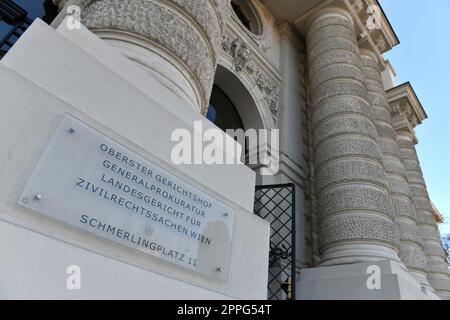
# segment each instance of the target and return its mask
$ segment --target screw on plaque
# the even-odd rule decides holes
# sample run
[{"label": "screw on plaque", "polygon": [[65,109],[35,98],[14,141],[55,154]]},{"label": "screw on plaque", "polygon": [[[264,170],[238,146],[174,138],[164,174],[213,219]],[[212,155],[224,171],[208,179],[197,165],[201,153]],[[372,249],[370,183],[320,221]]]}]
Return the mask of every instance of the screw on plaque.
[{"label": "screw on plaque", "polygon": [[74,128],[70,128],[69,131],[70,135],[71,134],[75,133],[76,130]]},{"label": "screw on plaque", "polygon": [[222,272],[223,271],[222,267],[217,267],[216,270],[218,272]]},{"label": "screw on plaque", "polygon": [[41,200],[43,198],[42,194],[39,193],[35,195],[34,199],[37,200]]},{"label": "screw on plaque", "polygon": [[223,215],[224,217],[228,217],[230,215],[228,213],[224,213]]}]

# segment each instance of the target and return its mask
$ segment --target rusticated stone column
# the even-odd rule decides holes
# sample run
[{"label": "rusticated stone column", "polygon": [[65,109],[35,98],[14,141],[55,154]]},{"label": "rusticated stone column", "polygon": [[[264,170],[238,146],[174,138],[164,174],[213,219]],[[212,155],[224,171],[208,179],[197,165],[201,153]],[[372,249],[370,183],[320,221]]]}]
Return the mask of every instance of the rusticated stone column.
[{"label": "rusticated stone column", "polygon": [[378,144],[378,136],[372,119],[371,108],[368,101],[359,49],[357,43],[352,20],[345,11],[325,9],[312,19],[307,38],[312,110],[312,124],[314,132],[316,186],[319,208],[319,239],[322,258],[322,266],[392,259],[399,262],[398,251],[398,229],[395,225],[382,160],[381,150]]},{"label": "rusticated stone column", "polygon": [[407,131],[397,130],[397,138],[402,158],[406,168],[406,175],[411,189],[413,201],[415,206],[419,223],[419,227],[424,243],[424,250],[427,257],[429,268],[429,281],[440,297],[446,299],[450,299],[450,282],[448,269],[439,231],[433,213],[429,196],[424,179],[415,147],[415,137]]},{"label": "rusticated stone column", "polygon": [[367,49],[361,49],[361,56],[366,86],[368,90],[368,99],[371,104],[373,117],[383,155],[383,162],[389,185],[390,196],[394,211],[395,220],[400,232],[400,250],[399,254],[402,261],[407,267],[412,275],[423,285],[431,287],[427,279],[427,262],[426,257],[423,251],[423,242],[417,224],[417,218],[415,208],[412,202],[410,188],[406,176],[406,169],[402,161],[399,148],[397,142],[396,132],[393,126],[393,119],[390,111],[377,61],[377,56]]},{"label": "rusticated stone column", "polygon": [[72,3],[81,7],[81,22],[92,31],[111,44],[117,47],[130,59],[152,75],[161,78],[163,83],[169,83],[172,90],[202,112],[206,110],[212,88],[217,62],[217,56],[220,49],[224,22],[230,0],[79,0],[53,0],[61,9]]}]

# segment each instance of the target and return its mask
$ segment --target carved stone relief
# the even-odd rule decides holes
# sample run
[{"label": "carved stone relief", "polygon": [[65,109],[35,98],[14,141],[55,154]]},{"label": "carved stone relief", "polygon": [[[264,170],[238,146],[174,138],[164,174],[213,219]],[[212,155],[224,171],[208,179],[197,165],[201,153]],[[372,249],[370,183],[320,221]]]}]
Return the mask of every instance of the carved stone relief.
[{"label": "carved stone relief", "polygon": [[264,96],[264,99],[271,112],[274,122],[277,123],[279,93],[280,85],[278,84],[259,67],[256,62],[248,45],[240,38],[233,38],[228,35],[223,38],[222,48],[233,60],[234,68],[237,73],[246,73],[255,84]]}]

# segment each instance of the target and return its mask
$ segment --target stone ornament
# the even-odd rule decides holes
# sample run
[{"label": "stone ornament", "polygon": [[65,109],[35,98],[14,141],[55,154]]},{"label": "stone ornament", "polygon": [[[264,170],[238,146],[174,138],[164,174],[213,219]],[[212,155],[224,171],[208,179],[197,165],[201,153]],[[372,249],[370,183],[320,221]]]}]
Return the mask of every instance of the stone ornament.
[{"label": "stone ornament", "polygon": [[230,37],[226,36],[222,43],[222,49],[231,56],[234,60],[234,67],[237,72],[243,72],[250,58],[251,53],[246,43],[242,40],[238,38],[232,40]]},{"label": "stone ornament", "polygon": [[223,51],[229,55],[233,60],[235,70],[238,74],[242,72],[246,73],[250,77],[261,92],[271,112],[273,120],[277,123],[278,111],[279,89],[280,86],[273,81],[262,69],[257,66],[257,64],[252,57],[252,53],[248,45],[240,38],[233,38],[227,35],[223,38],[222,47]]},{"label": "stone ornament", "polygon": [[381,17],[379,15],[381,12],[379,7],[375,5],[371,5],[369,1],[363,0],[350,0],[349,3],[350,7],[355,13],[358,17],[364,29],[362,33],[359,37],[361,41],[371,38],[375,46],[380,53],[386,52],[389,48],[388,42],[383,33],[378,21]]}]

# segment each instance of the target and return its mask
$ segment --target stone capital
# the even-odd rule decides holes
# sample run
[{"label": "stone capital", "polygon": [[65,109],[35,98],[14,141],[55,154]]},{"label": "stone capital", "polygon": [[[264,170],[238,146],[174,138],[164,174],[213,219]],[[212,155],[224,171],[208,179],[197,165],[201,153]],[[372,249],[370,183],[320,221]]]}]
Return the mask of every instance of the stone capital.
[{"label": "stone capital", "polygon": [[414,131],[416,126],[421,124],[428,117],[414,90],[409,82],[403,84],[388,90],[386,92],[391,114],[393,118],[393,125],[396,130],[401,131],[406,131],[412,135],[416,144],[418,142]]}]

